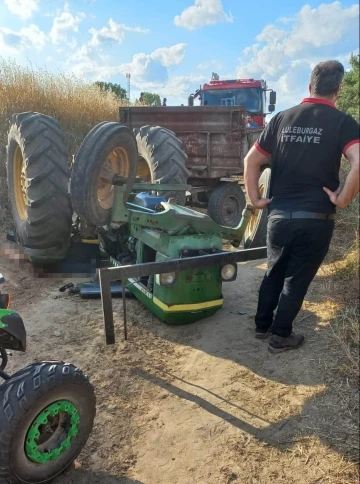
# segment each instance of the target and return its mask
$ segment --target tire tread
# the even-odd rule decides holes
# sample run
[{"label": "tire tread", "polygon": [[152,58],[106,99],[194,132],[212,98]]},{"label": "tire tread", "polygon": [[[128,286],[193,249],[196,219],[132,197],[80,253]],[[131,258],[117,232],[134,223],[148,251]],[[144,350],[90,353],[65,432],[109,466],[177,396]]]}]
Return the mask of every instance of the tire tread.
[{"label": "tire tread", "polygon": [[[26,112],[13,115],[8,137],[7,155],[6,162],[8,174],[8,188],[15,224],[15,230],[18,241],[24,248],[38,249],[40,254],[42,249],[48,249],[54,247],[56,258],[64,256],[70,241],[72,215],[73,211],[68,193],[69,170],[68,161],[68,154],[64,139],[64,135],[57,121],[51,117],[40,113]],[[13,193],[13,183],[9,173],[12,169],[12,164],[16,146],[20,147],[26,167],[27,186],[28,191],[27,220],[18,225],[17,209]]]},{"label": "tire tread", "polygon": [[89,395],[89,411],[93,413],[92,418],[95,418],[95,408],[96,402],[94,390],[87,376],[78,368],[75,365],[57,361],[51,362],[40,362],[31,364],[15,373],[11,378],[0,387],[0,484],[11,484],[18,481],[11,468],[10,463],[10,449],[12,440],[16,437],[17,430],[21,424],[22,420],[30,410],[32,405],[53,388],[68,384],[73,384],[80,385],[85,388]]}]

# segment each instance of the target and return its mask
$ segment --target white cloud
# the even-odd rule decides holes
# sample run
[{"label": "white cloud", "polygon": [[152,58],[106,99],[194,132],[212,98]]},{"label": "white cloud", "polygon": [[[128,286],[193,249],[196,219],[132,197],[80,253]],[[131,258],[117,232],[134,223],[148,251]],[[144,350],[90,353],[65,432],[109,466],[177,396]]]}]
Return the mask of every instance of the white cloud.
[{"label": "white cloud", "polygon": [[199,70],[207,70],[209,71],[213,69],[216,71],[219,71],[222,67],[221,63],[215,60],[211,60],[211,61],[198,64],[196,68]]},{"label": "white cloud", "polygon": [[222,23],[232,23],[234,19],[230,13],[226,14],[223,8],[222,1],[220,0],[195,0],[195,4],[187,8],[179,15],[175,16],[174,21],[176,26],[185,28],[189,30],[194,30],[207,25],[212,25]]},{"label": "white cloud", "polygon": [[[201,75],[191,76],[171,76],[168,71],[168,67],[178,65],[183,60],[186,44],[175,44],[177,45],[157,49],[150,54],[142,53],[138,53],[133,56],[131,62],[114,65],[109,65],[109,58],[102,59],[98,50],[90,45],[84,45],[77,49],[67,60],[67,70],[79,77],[86,78],[92,81],[100,80],[108,81],[112,78],[124,85],[126,73],[131,72],[131,84],[133,90],[159,92],[162,96],[169,97],[176,97],[179,101],[190,94],[199,83],[208,79]],[[119,75],[124,81],[118,80]]]},{"label": "white cloud", "polygon": [[168,81],[168,72],[165,66],[158,60],[153,59],[151,54],[139,53],[134,55],[131,63],[125,63],[118,66],[116,72],[124,75],[130,71],[133,82],[138,83],[162,83]]},{"label": "white cloud", "polygon": [[92,37],[89,44],[95,47],[99,46],[103,43],[109,42],[113,42],[121,44],[125,37],[125,32],[149,33],[149,29],[145,29],[138,27],[130,27],[123,24],[117,24],[114,20],[110,18],[108,22],[109,26],[105,26],[100,29],[91,28],[89,31]]},{"label": "white cloud", "polygon": [[138,53],[134,55],[131,62],[113,65],[108,64],[110,58],[102,56],[100,52],[90,44],[84,44],[68,57],[67,62],[69,69],[77,75],[81,77],[87,77],[93,79],[100,79],[105,80],[116,75],[126,75],[129,71],[132,77],[132,81],[139,84],[148,83],[164,83],[168,81],[168,67],[180,64],[184,57],[186,44],[177,44],[173,46],[159,48],[149,54],[143,53]]},{"label": "white cloud", "polygon": [[71,14],[69,11],[64,11],[55,16],[53,21],[53,25],[50,31],[49,36],[51,40],[54,44],[58,44],[62,42],[66,41],[67,31],[77,32],[79,31],[78,24],[86,17],[85,13],[80,13],[76,15]]},{"label": "white cloud", "polygon": [[151,55],[152,59],[160,62],[163,66],[167,67],[180,64],[183,60],[185,55],[185,51],[186,43],[180,43],[167,48],[168,47],[159,48],[154,51]]},{"label": "white cloud", "polygon": [[163,85],[169,82],[169,76],[167,67],[180,64],[184,57],[186,44],[176,44],[176,45],[157,49],[150,54],[140,53],[134,55],[131,63],[122,64],[117,68],[117,72],[124,75],[128,72],[130,72],[132,77],[132,81],[141,88],[148,88],[155,85]]},{"label": "white cloud", "polygon": [[256,38],[256,43],[243,50],[237,70],[237,76],[241,78],[252,77],[266,79],[270,87],[279,91],[279,104],[293,104],[299,96],[307,93],[307,86],[311,70],[319,61],[334,58],[343,61],[350,50],[358,48],[359,28],[358,22],[359,12],[359,5],[355,4],[345,8],[337,1],[330,4],[322,4],[316,8],[312,8],[308,5],[303,6],[299,12],[291,18],[282,19],[275,25],[267,25]]},{"label": "white cloud", "polygon": [[172,76],[167,83],[161,86],[162,91],[165,95],[169,97],[173,97],[178,99],[186,97],[187,98],[198,87],[200,83],[204,83],[207,79],[205,76],[199,75],[190,75],[188,76]]},{"label": "white cloud", "polygon": [[7,51],[10,53],[18,53],[28,49],[41,50],[45,47],[47,38],[45,34],[41,31],[37,25],[32,24],[17,31],[4,27],[0,27],[0,43],[1,51]]},{"label": "white cloud", "polygon": [[10,12],[24,19],[27,19],[32,17],[35,11],[39,10],[39,0],[5,0],[5,4]]}]

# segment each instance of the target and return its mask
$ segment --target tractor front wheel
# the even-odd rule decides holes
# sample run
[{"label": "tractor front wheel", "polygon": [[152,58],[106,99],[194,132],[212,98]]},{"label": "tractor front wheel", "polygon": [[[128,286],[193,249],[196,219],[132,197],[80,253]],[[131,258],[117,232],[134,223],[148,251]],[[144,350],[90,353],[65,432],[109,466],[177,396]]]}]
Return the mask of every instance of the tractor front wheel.
[{"label": "tractor front wheel", "polygon": [[0,456],[1,482],[8,482],[34,484],[49,482],[68,467],[76,458],[85,444],[91,432],[96,411],[94,390],[87,377],[74,365],[55,362],[34,363],[16,373],[0,387]]},{"label": "tractor front wheel", "polygon": [[126,190],[124,194],[125,200],[129,195],[136,177],[137,163],[137,151],[135,138],[131,130],[116,122],[103,122],[94,127],[87,135],[81,145],[74,162],[71,176],[70,191],[72,203],[75,211],[79,217],[94,226],[104,226],[110,222],[111,210],[113,204],[114,190],[112,179],[114,175],[120,175],[127,178]]}]

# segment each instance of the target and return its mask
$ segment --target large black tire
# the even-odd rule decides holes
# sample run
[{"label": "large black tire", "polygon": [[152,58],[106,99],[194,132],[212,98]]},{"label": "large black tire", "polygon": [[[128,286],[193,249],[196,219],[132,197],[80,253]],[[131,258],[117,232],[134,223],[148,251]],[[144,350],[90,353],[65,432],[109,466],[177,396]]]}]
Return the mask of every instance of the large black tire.
[{"label": "large black tire", "polygon": [[[42,362],[29,365],[12,376],[0,389],[0,484],[18,483],[37,484],[49,482],[68,467],[80,453],[92,430],[96,409],[96,404],[94,390],[87,377],[73,365],[60,362]],[[43,423],[38,425],[41,417]]]},{"label": "large black tire", "polygon": [[[142,180],[152,183],[173,184],[186,184],[190,174],[186,166],[188,158],[182,147],[182,142],[176,137],[175,133],[165,128],[157,126],[144,126],[139,129],[134,129],[134,133],[136,138],[139,156],[138,170],[138,174]],[[179,205],[185,205],[186,197],[185,191],[174,191],[172,192],[159,192],[159,194],[169,199],[175,199]]]},{"label": "large black tire", "polygon": [[38,113],[26,112],[13,115],[9,132],[6,158],[8,191],[15,228],[16,240],[26,251],[33,262],[53,263],[63,259],[70,244],[72,213],[72,208],[68,190],[69,175],[68,154],[64,141],[64,136],[57,121],[51,117]]},{"label": "large black tire", "polygon": [[241,221],[242,213],[246,205],[246,200],[245,195],[240,185],[235,182],[220,182],[212,191],[210,195],[207,210],[208,215],[217,223],[223,226],[230,227],[237,227]]},{"label": "large black tire", "polygon": [[136,177],[138,155],[135,138],[131,130],[117,122],[103,122],[94,127],[86,136],[77,154],[73,165],[70,186],[70,191],[73,207],[78,216],[90,224],[96,226],[106,226],[110,221],[113,198],[113,186],[110,182],[103,182],[101,177],[106,175],[110,179],[115,173],[128,178],[127,189],[124,195],[124,201],[127,200]]},{"label": "large black tire", "polygon": [[[267,226],[268,209],[262,210],[256,210],[254,214],[251,218],[245,233],[244,241],[244,248],[253,248],[262,247],[266,246]],[[259,185],[261,196],[264,198],[269,198],[270,193],[270,189],[271,169],[267,167],[262,173],[259,180]]]}]

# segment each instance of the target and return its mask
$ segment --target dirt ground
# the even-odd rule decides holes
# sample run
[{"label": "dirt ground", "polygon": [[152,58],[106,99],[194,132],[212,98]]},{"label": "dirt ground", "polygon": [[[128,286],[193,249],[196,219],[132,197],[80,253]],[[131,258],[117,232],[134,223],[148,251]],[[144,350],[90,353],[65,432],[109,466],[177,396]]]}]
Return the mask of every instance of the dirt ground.
[{"label": "dirt ground", "polygon": [[59,293],[58,288],[67,280],[51,279],[34,279],[28,265],[16,265],[1,255],[0,268],[7,280],[4,288],[12,293],[13,307],[19,311],[27,325],[29,349],[25,355],[14,355],[10,363],[10,370],[15,370],[36,359],[61,359],[75,363],[89,375],[97,393],[97,415],[94,430],[85,449],[69,471],[55,480],[54,484],[279,484],[358,483],[358,437],[356,407],[358,403],[358,393],[348,382],[339,378],[334,370],[338,364],[337,349],[328,324],[326,309],[319,294],[319,280],[314,284],[304,309],[297,318],[296,329],[301,329],[307,337],[307,344],[297,351],[274,356],[268,352],[266,342],[253,339],[253,320],[257,299],[257,292],[265,267],[264,261],[240,264],[237,282],[224,285],[225,307],[212,318],[188,326],[176,327],[163,325],[135,300],[128,301],[129,327],[129,341],[124,343],[121,323],[121,301],[115,301],[117,336],[117,345],[106,347],[104,340],[101,300],[84,301],[77,296]]}]

